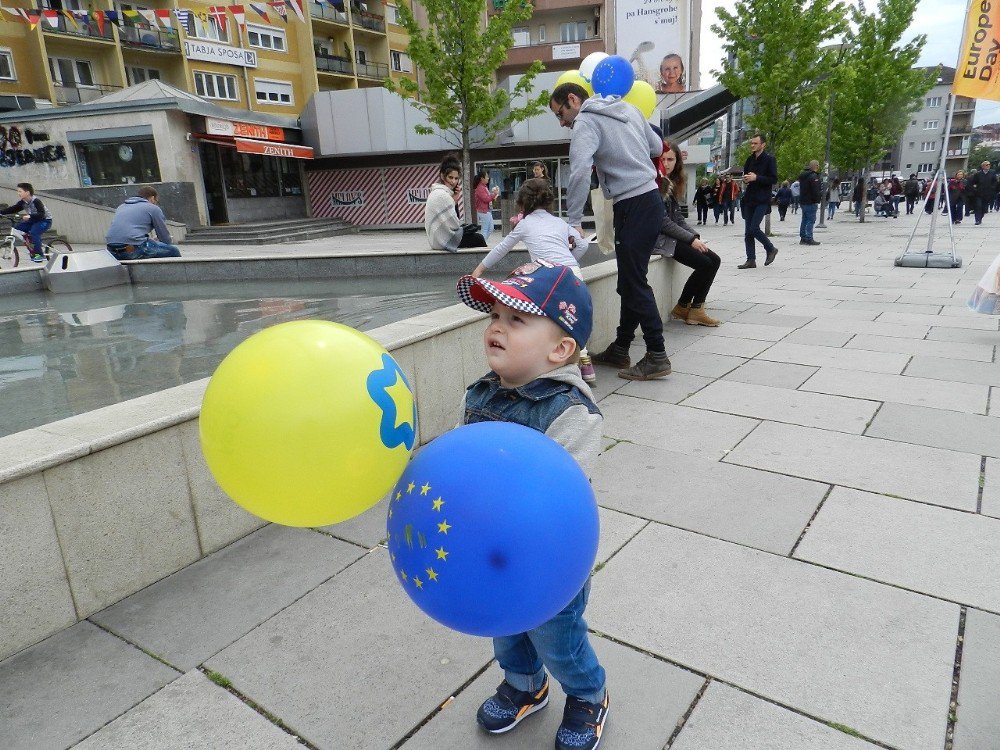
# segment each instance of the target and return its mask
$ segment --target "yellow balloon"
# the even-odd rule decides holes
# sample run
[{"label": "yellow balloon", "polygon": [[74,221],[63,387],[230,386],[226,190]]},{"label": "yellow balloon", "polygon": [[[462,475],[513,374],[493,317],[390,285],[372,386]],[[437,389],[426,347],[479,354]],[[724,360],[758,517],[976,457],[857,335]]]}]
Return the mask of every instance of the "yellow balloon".
[{"label": "yellow balloon", "polygon": [[655,110],[656,106],[656,94],[652,86],[645,81],[637,80],[628,92],[623,98],[623,100],[632,104],[637,107],[646,119],[650,118]]},{"label": "yellow balloon", "polygon": [[200,432],[203,455],[219,486],[237,503],[255,515],[279,524],[301,527],[328,525],[352,518],[376,504],[394,485],[407,465],[416,435],[416,412],[411,388],[397,363],[377,342],[350,327],[327,321],[309,320],[283,323],[258,332],[236,347],[219,365],[207,386],[200,417]]},{"label": "yellow balloon", "polygon": [[574,83],[583,87],[588,93],[588,95],[593,95],[593,89],[589,81],[582,77],[578,70],[570,70],[562,73],[556,80],[556,87],[565,83]]}]

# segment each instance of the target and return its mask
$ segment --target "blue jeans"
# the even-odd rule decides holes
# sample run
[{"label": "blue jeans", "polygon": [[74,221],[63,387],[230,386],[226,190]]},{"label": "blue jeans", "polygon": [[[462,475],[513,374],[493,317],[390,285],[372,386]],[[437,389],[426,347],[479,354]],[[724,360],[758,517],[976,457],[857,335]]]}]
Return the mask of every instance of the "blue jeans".
[{"label": "blue jeans", "polygon": [[604,698],[606,676],[589,641],[586,622],[582,617],[589,597],[590,585],[589,580],[576,597],[555,617],[527,633],[493,639],[495,657],[504,671],[506,681],[519,691],[536,692],[544,684],[546,667],[567,694],[595,704]]},{"label": "blue jeans", "polygon": [[147,239],[142,243],[135,245],[135,252],[130,252],[117,245],[108,245],[108,249],[117,260],[134,260],[173,257],[181,257],[180,251],[176,246]]},{"label": "blue jeans", "polygon": [[484,213],[477,213],[477,219],[480,225],[482,236],[487,239],[492,232],[494,227],[494,222],[492,212],[486,212]]},{"label": "blue jeans", "polygon": [[35,223],[28,221],[17,222],[14,228],[20,231],[26,232],[30,235],[32,244],[31,251],[31,255],[40,255],[42,252],[42,234],[52,226],[52,220],[43,220]]},{"label": "blue jeans", "polygon": [[768,253],[776,249],[761,228],[761,223],[770,210],[770,206],[766,204],[758,205],[746,206],[745,219],[745,230],[744,234],[746,255],[748,260],[756,260],[754,239],[758,240]]},{"label": "blue jeans", "polygon": [[800,238],[809,241],[813,241],[813,229],[816,221],[818,204],[813,204],[801,203],[800,207],[801,211]]},{"label": "blue jeans", "polygon": [[831,201],[827,203],[828,214],[828,218],[833,219],[837,208],[839,205],[839,201]]}]

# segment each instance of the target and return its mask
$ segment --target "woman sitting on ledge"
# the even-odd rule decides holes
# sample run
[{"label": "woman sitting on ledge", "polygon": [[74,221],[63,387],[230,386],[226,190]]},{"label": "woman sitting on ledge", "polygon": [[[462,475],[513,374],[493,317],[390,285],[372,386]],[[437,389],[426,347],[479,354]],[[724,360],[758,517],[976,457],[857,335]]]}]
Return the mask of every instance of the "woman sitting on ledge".
[{"label": "woman sitting on ledge", "polygon": [[457,205],[461,198],[461,167],[457,158],[449,154],[440,165],[439,182],[433,183],[425,205],[425,229],[431,249],[455,252],[460,248],[477,247],[487,247],[486,241],[480,233],[478,224],[462,225],[459,219]]}]

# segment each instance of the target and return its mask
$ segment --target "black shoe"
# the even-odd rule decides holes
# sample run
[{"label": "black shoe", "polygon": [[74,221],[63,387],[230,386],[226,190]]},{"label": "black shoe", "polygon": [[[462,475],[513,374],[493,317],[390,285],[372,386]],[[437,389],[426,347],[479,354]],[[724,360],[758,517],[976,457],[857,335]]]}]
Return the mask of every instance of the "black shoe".
[{"label": "black shoe", "polygon": [[752,269],[757,267],[754,259],[748,259],[745,263],[737,266],[738,269]]},{"label": "black shoe", "polygon": [[821,244],[821,242],[813,240],[806,240],[804,244],[812,246],[819,245]]},{"label": "black shoe", "polygon": [[663,377],[671,373],[671,364],[665,352],[655,353],[648,351],[639,362],[629,368],[620,370],[617,375],[621,378],[632,380],[649,380]]},{"label": "black shoe", "polygon": [[571,696],[567,697],[562,722],[556,734],[555,746],[556,750],[596,750],[600,742],[609,709],[609,697],[606,690],[602,703],[590,703]]},{"label": "black shoe", "polygon": [[628,349],[624,348],[613,342],[604,351],[591,354],[591,361],[595,364],[600,364],[621,369],[627,368],[631,365],[631,361]]},{"label": "black shoe", "polygon": [[800,238],[800,245],[805,245],[809,244],[807,240],[803,238]]},{"label": "black shoe", "polygon": [[767,253],[764,265],[767,266],[771,264],[774,260],[778,252],[777,248],[772,250],[767,252]]},{"label": "black shoe", "polygon": [[477,722],[485,731],[495,734],[504,733],[513,729],[526,717],[542,709],[547,705],[549,697],[549,685],[547,677],[545,683],[539,691],[533,692],[518,691],[505,680],[498,687],[496,693],[482,704],[477,713]]}]

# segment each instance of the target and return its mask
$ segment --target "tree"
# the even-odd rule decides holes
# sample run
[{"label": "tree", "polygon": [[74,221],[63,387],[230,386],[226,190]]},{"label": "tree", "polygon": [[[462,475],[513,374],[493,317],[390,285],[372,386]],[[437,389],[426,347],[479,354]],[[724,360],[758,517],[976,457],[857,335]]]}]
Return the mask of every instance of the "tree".
[{"label": "tree", "polygon": [[821,158],[825,133],[823,117],[835,61],[835,53],[823,46],[846,30],[846,6],[837,0],[738,0],[732,14],[722,8],[716,9],[722,23],[711,26],[712,31],[724,39],[723,48],[728,54],[718,79],[738,98],[754,98],[754,112],[746,117],[750,129],[762,133],[777,161],[780,179],[797,177],[808,161]]},{"label": "tree", "polygon": [[[416,133],[425,134],[439,132],[446,141],[461,151],[463,171],[467,182],[471,180],[470,148],[493,140],[511,125],[535,114],[548,103],[548,91],[533,95],[533,79],[544,68],[540,61],[533,62],[511,91],[496,87],[495,72],[506,60],[508,51],[513,44],[512,29],[532,16],[533,6],[529,0],[510,0],[483,22],[487,0],[420,0],[427,16],[426,29],[417,23],[410,8],[403,2],[398,5],[400,23],[410,36],[408,53],[421,74],[420,84],[404,78],[397,82],[386,79],[385,87],[409,100],[424,113],[437,129],[424,125],[415,126]],[[464,197],[465,216],[472,216],[472,190],[466,190]],[[512,104],[523,97],[528,101],[517,108]]]},{"label": "tree", "polygon": [[[911,115],[919,106],[920,100],[936,81],[937,71],[914,68],[926,40],[923,34],[904,45],[898,44],[911,22],[918,0],[878,0],[876,12],[868,14],[862,1],[852,12],[852,28],[845,36],[844,74],[840,80],[834,105],[834,127],[832,145],[832,159],[840,167],[861,173],[861,179],[866,181],[868,167],[893,147],[905,130]],[[863,191],[860,219],[864,223],[867,191]]]},{"label": "tree", "polygon": [[968,168],[974,170],[980,166],[983,161],[990,161],[993,165],[1000,164],[1000,150],[993,141],[990,144],[982,143],[981,138],[973,133],[972,142],[968,162]]}]

